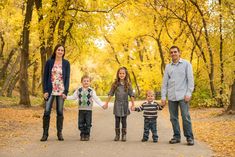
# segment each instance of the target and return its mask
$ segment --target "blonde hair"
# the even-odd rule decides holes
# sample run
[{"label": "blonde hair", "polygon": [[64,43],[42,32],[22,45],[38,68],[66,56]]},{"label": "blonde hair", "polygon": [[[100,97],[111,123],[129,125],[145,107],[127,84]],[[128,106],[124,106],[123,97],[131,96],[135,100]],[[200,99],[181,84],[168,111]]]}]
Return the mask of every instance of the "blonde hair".
[{"label": "blonde hair", "polygon": [[90,76],[86,74],[87,75],[83,75],[81,78],[81,82],[86,78],[88,78],[91,82],[91,80]]},{"label": "blonde hair", "polygon": [[156,96],[155,95],[155,92],[152,90],[147,90],[146,92],[146,96],[151,94],[152,95]]}]

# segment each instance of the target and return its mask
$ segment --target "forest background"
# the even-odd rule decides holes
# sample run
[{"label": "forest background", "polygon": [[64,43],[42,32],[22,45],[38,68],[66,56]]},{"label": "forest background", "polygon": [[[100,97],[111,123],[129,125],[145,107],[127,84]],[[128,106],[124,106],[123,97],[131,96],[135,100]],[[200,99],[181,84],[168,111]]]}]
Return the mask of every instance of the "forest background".
[{"label": "forest background", "polygon": [[[234,116],[235,110],[235,31],[234,23],[235,19],[235,0],[111,0],[0,0],[0,7],[0,138],[1,142],[0,148],[7,146],[12,142],[14,137],[22,137],[26,134],[27,128],[33,127],[40,130],[43,107],[42,77],[46,60],[50,58],[54,47],[58,43],[65,44],[66,52],[65,59],[69,60],[71,64],[70,95],[80,84],[80,79],[83,74],[89,74],[92,79],[92,86],[101,98],[105,98],[116,76],[117,69],[121,66],[125,66],[129,71],[133,88],[136,94],[136,99],[143,100],[145,96],[145,91],[151,89],[155,91],[159,100],[165,65],[171,62],[169,49],[172,45],[176,45],[181,49],[182,57],[192,63],[194,74],[195,88],[190,105],[195,108],[191,110],[193,122],[193,127],[197,140],[206,142],[216,154],[215,156],[235,156],[235,120]],[[74,102],[65,101],[65,107],[76,106]],[[167,110],[162,111],[168,117]],[[15,145],[19,145],[17,141]]]},{"label": "forest background", "polygon": [[129,70],[133,86],[138,98],[143,98],[146,89],[152,89],[158,93],[161,88],[162,78],[166,64],[170,62],[169,48],[173,45],[179,46],[182,52],[182,57],[192,63],[195,77],[195,89],[192,102],[192,106],[207,106],[228,107],[234,110],[234,79],[235,62],[234,35],[235,31],[234,24],[234,1],[230,0],[170,0],[166,1],[162,0],[95,0],[91,1],[85,0],[81,1],[75,0],[35,0],[22,1],[8,0],[1,0],[0,6],[0,96],[7,97],[19,97],[19,104],[31,106],[30,96],[42,97],[42,82],[43,70],[46,60],[50,58],[54,46],[58,43],[64,44],[66,48],[66,58],[71,62],[71,78],[70,93],[80,84],[80,77],[87,72],[92,78],[92,87],[97,91],[98,95],[107,95],[111,85],[116,76],[117,68],[125,65]]}]

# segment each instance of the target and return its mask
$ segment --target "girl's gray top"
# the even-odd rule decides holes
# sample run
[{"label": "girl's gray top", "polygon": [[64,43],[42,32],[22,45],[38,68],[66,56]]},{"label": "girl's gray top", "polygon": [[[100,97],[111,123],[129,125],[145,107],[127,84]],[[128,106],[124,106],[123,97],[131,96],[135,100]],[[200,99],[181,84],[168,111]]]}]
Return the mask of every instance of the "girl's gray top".
[{"label": "girl's gray top", "polygon": [[113,113],[115,116],[122,117],[126,116],[130,114],[129,106],[128,95],[131,97],[134,97],[134,95],[131,85],[128,89],[128,91],[125,91],[125,86],[121,84],[119,84],[116,89],[111,88],[111,89],[108,95],[113,96],[115,95],[115,97]]}]

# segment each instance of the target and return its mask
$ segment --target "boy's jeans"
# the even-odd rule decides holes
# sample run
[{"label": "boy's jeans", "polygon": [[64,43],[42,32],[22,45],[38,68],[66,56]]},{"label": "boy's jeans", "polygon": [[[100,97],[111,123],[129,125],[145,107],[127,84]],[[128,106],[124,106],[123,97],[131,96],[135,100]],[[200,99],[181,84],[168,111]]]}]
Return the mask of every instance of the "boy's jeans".
[{"label": "boy's jeans", "polygon": [[144,130],[143,139],[148,140],[149,136],[149,130],[151,130],[152,134],[153,141],[154,140],[158,140],[157,129],[156,124],[157,126],[156,118],[145,118],[144,121]]},{"label": "boy's jeans", "polygon": [[168,100],[169,104],[170,120],[172,124],[174,134],[173,137],[177,139],[180,139],[181,137],[180,132],[180,128],[178,118],[178,107],[180,107],[183,124],[183,127],[184,135],[187,139],[192,138],[190,139],[194,139],[193,133],[192,130],[191,118],[189,112],[189,103],[188,103],[183,100],[179,100],[181,101],[169,101]]},{"label": "boy's jeans", "polygon": [[79,110],[78,123],[78,127],[80,131],[81,131],[80,136],[85,135],[91,136],[90,135],[90,129],[92,125],[91,126],[92,120],[92,111],[90,110]]}]

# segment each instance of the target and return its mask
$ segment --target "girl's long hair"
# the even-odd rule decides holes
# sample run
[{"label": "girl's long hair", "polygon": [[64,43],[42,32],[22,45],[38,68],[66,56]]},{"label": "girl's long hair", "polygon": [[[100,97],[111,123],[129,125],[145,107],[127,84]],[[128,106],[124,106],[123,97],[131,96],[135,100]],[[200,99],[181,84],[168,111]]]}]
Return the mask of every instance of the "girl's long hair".
[{"label": "girl's long hair", "polygon": [[116,74],[116,78],[113,84],[112,85],[112,89],[115,90],[118,86],[118,84],[119,86],[121,82],[120,81],[119,74],[120,70],[124,70],[126,74],[125,78],[124,79],[124,83],[125,91],[127,92],[129,88],[131,85],[131,83],[130,76],[126,67],[120,67],[117,72]]},{"label": "girl's long hair", "polygon": [[53,53],[51,57],[51,59],[55,59],[56,55],[56,52],[58,48],[62,46],[64,49],[64,53],[62,57],[63,59],[65,55],[65,49],[64,45],[61,44],[57,44],[54,49]]}]

